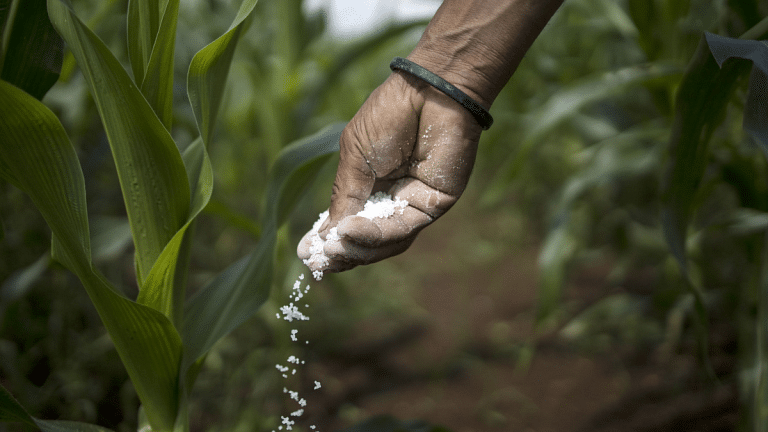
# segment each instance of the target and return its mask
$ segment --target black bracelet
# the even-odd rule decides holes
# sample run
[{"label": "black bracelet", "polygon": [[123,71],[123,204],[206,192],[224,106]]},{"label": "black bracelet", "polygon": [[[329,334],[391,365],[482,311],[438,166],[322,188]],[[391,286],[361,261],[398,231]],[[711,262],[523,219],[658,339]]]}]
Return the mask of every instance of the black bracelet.
[{"label": "black bracelet", "polygon": [[390,69],[393,70],[399,69],[421,79],[446,94],[464,107],[472,114],[483,130],[489,129],[493,122],[493,118],[487,110],[466,94],[442,78],[413,62],[409,60],[396,56],[390,64]]}]

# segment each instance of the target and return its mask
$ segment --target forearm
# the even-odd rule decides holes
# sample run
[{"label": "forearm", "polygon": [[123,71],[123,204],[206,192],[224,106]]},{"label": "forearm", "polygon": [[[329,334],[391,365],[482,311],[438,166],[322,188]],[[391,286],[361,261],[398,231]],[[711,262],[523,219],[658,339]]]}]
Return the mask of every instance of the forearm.
[{"label": "forearm", "polygon": [[514,72],[525,54],[563,0],[444,0],[417,45],[408,58],[437,74],[466,92],[488,108]]}]

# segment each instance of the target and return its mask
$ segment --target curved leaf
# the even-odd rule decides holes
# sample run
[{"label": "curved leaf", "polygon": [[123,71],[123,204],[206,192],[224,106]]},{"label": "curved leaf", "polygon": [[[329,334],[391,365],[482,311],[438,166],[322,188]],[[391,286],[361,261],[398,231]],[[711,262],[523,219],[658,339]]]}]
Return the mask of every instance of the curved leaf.
[{"label": "curved leaf", "polygon": [[268,218],[266,224],[279,228],[286,220],[295,205],[310,188],[307,187],[331,155],[338,152],[341,133],[346,123],[338,123],[325,128],[316,134],[293,143],[282,150],[271,169],[266,194],[266,205]]},{"label": "curved leaf", "polygon": [[187,304],[185,310],[185,318],[182,332],[183,342],[186,349],[184,371],[208,352],[217,341],[240,325],[253,315],[268,297],[271,283],[273,255],[276,239],[276,231],[270,230],[264,232],[254,252],[231,265],[197,293]]},{"label": "curved leaf", "polygon": [[63,52],[63,41],[50,24],[45,6],[45,0],[16,0],[0,8],[0,78],[17,86],[40,100],[57,80],[62,66]]},{"label": "curved leaf", "polygon": [[187,220],[189,208],[189,187],[181,156],[170,135],[120,64],[101,41],[77,18],[71,9],[59,0],[48,0],[49,15],[54,26],[68,44],[85,76],[104,125],[114,158],[135,243],[138,281],[141,286],[157,258],[170,240]]},{"label": "curved leaf", "polygon": [[161,15],[161,6],[158,0],[129,0],[127,14],[127,41],[129,57],[135,81],[139,86],[144,81],[145,73],[151,57],[155,40],[159,30]]},{"label": "curved leaf", "polygon": [[[650,81],[664,77],[670,77],[680,73],[679,67],[660,63],[647,64],[625,67],[616,70],[594,74],[567,88],[552,95],[546,103],[528,116],[528,125],[522,142],[501,166],[491,184],[509,184],[521,171],[526,165],[531,153],[542,139],[555,128],[582,110],[585,106],[621,93]],[[505,192],[504,188],[492,188],[482,196],[483,205],[498,203]]]},{"label": "curved leaf", "polygon": [[722,68],[725,61],[731,58],[747,59],[753,63],[744,113],[743,127],[760,145],[764,153],[768,158],[768,42],[752,40],[742,40],[715,35],[707,32],[705,37],[712,53],[719,66]]},{"label": "curved leaf", "polygon": [[166,246],[152,268],[139,294],[137,301],[162,312],[172,320],[177,328],[181,328],[185,295],[185,277],[178,277],[185,274],[188,263],[189,246],[188,229],[194,220],[210,200],[213,187],[213,173],[210,160],[201,139],[199,138],[184,152],[184,158],[192,185],[193,196],[192,211],[187,221]]},{"label": "curved leaf", "polygon": [[200,134],[206,146],[210,144],[226,80],[237,43],[241,34],[245,27],[244,23],[256,4],[257,0],[244,0],[229,30],[224,34],[195,54],[189,66],[187,81],[187,90]]},{"label": "curved leaf", "polygon": [[43,274],[48,269],[51,259],[50,254],[46,252],[32,264],[12,274],[0,284],[0,312],[4,308],[3,304],[7,304],[16,300],[25,295],[35,282],[37,282]]},{"label": "curved leaf", "polygon": [[288,146],[281,152],[273,166],[266,196],[268,217],[262,236],[254,252],[229,267],[195,295],[187,304],[182,335],[186,351],[185,370],[206,353],[220,339],[253,315],[268,297],[271,283],[273,254],[277,231],[295,205],[300,195],[309,188],[322,163],[334,152],[338,150],[338,143],[343,125],[339,124],[327,128],[315,135]]},{"label": "curved leaf", "polygon": [[720,69],[710,54],[703,37],[679,87],[675,101],[675,111],[669,148],[669,157],[663,184],[662,223],[666,239],[675,258],[683,271],[687,276],[687,260],[685,246],[688,224],[693,211],[698,186],[706,167],[709,150],[709,140],[716,127],[720,124],[727,103],[736,84],[736,78],[747,70],[744,63],[730,62]]},{"label": "curved leaf", "polygon": [[179,8],[179,0],[168,0],[161,24],[151,54],[145,75],[141,84],[141,89],[147,100],[167,129],[170,130],[173,116],[173,96],[175,38]]},{"label": "curved leaf", "polygon": [[60,122],[48,108],[28,94],[6,82],[0,81],[0,136],[0,175],[28,194],[53,231],[52,255],[79,277],[105,325],[141,399],[154,429],[159,431],[172,429],[177,409],[178,380],[182,349],[180,337],[169,320],[159,312],[131,301],[119,294],[92,266],[85,196],[85,183],[77,156]]}]

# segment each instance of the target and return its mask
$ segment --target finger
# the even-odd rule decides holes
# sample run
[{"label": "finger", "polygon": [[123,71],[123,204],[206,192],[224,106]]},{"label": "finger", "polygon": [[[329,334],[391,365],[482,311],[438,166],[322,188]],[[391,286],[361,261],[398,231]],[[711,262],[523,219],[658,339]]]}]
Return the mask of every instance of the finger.
[{"label": "finger", "polygon": [[334,183],[329,211],[330,215],[319,229],[320,236],[324,239],[327,235],[330,228],[336,226],[339,220],[348,215],[352,215],[362,210],[367,199],[370,195],[375,181],[375,174],[367,163],[360,141],[354,131],[355,125],[354,119],[343,131],[340,141],[340,158]]},{"label": "finger", "polygon": [[401,212],[397,211],[389,217],[368,219],[360,216],[352,216],[344,218],[338,225],[338,235],[348,241],[367,247],[380,247],[409,240],[433,221],[432,217],[416,208],[408,206]]},{"label": "finger", "polygon": [[297,253],[298,257],[302,260],[306,260],[310,258],[312,254],[311,255],[311,250],[312,238],[315,233],[311,230],[306,233],[300,241],[297,247]]},{"label": "finger", "polygon": [[394,243],[381,247],[367,247],[344,240],[325,243],[324,251],[325,255],[329,258],[330,262],[325,271],[330,273],[345,271],[360,265],[371,264],[399,254],[406,251],[416,237],[413,237],[399,243]]},{"label": "finger", "polygon": [[340,142],[340,159],[334,186],[330,209],[330,216],[319,232],[324,239],[330,228],[336,226],[339,221],[362,210],[366,201],[371,194],[377,179],[391,179],[394,172],[405,174],[407,163],[411,156],[416,139],[422,102],[420,98],[408,81],[398,74],[392,74],[388,80],[373,92],[343,131]]}]

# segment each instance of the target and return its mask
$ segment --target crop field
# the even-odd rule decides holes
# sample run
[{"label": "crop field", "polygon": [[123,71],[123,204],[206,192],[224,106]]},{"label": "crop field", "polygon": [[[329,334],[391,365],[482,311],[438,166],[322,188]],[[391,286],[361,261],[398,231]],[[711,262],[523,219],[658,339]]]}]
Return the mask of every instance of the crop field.
[{"label": "crop field", "polygon": [[[768,4],[757,0],[565,0],[490,110],[496,122],[483,135],[470,183],[458,203],[418,237],[409,250],[393,258],[337,274],[314,274],[296,254],[297,244],[329,206],[341,131],[374,89],[390,75],[389,61],[411,51],[428,22],[393,20],[375,31],[344,39],[330,35],[323,13],[305,14],[301,0],[0,0],[0,431],[357,432],[449,432],[768,431],[768,42]],[[381,195],[363,216],[386,217],[408,205]],[[309,264],[323,263],[322,240],[318,236]]]}]

